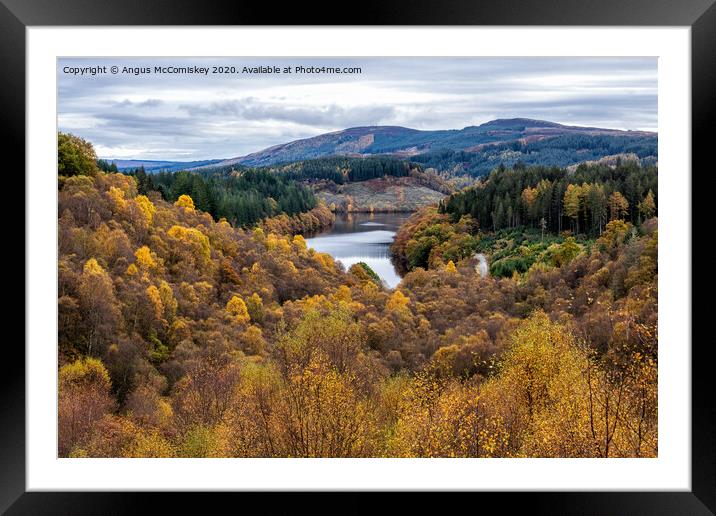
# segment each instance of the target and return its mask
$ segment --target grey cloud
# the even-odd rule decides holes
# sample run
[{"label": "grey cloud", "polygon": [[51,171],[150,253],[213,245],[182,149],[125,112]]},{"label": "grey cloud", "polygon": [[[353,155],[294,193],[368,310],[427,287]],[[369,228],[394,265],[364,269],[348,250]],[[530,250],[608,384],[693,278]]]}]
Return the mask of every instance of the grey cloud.
[{"label": "grey cloud", "polygon": [[106,130],[127,133],[131,133],[138,135],[145,133],[154,133],[154,135],[169,132],[176,136],[181,136],[196,135],[196,125],[190,119],[172,116],[152,116],[138,115],[131,113],[103,113],[97,117],[97,127],[102,128]]},{"label": "grey cloud", "polygon": [[362,125],[375,125],[392,118],[395,113],[395,108],[391,106],[376,106],[345,108],[335,105],[330,105],[315,109],[256,102],[252,97],[240,100],[216,102],[205,105],[183,105],[179,107],[194,117],[215,116],[219,117],[228,116],[248,120],[272,120],[307,125],[335,127]]},{"label": "grey cloud", "polygon": [[123,101],[119,102],[113,102],[112,105],[116,107],[125,107],[146,108],[157,107],[163,105],[163,101],[159,99],[147,99],[146,101],[138,102],[133,102],[128,99],[124,99]]},{"label": "grey cloud", "polygon": [[[291,140],[358,125],[389,124],[425,129],[450,129],[479,124],[495,118],[520,117],[541,118],[567,124],[653,130],[657,125],[657,60],[652,57],[611,58],[477,58],[455,57],[423,58],[350,58],[67,58],[58,60],[58,116],[60,128],[83,136],[104,149],[149,149],[141,156],[115,156],[122,157],[173,159],[200,159],[237,156]],[[61,73],[64,66],[116,65],[144,67],[158,64],[252,66],[274,64],[281,67],[298,65],[359,66],[364,70],[360,75],[228,75],[204,76],[151,75],[143,76],[102,75],[80,77]],[[357,82],[364,88],[360,98],[342,91]]]}]

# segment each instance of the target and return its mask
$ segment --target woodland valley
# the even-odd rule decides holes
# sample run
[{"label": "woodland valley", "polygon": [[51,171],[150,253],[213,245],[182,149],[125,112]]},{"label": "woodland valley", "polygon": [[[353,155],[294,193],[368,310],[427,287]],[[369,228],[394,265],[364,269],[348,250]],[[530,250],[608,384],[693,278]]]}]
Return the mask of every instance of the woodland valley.
[{"label": "woodland valley", "polygon": [[[186,163],[98,159],[92,143],[72,134],[58,133],[58,456],[71,457],[656,457],[658,452],[657,404],[658,318],[658,171],[655,134],[563,126],[541,121],[513,118],[455,131],[420,131],[390,127],[355,128],[281,145],[239,158]],[[389,262],[397,281],[389,286],[382,271],[367,258],[345,262],[308,244],[323,235],[351,239],[368,231],[385,238],[364,255]],[[402,212],[398,218],[378,216],[387,212]]]}]

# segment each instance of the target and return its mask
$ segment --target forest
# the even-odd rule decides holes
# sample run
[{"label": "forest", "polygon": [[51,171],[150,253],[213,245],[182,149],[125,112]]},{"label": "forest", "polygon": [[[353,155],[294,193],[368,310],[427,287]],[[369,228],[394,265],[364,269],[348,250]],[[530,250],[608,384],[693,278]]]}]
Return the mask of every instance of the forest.
[{"label": "forest", "polygon": [[581,165],[573,172],[555,167],[532,167],[516,166],[511,169],[501,166],[474,187],[466,189],[451,196],[439,205],[440,213],[448,213],[454,222],[468,213],[481,228],[494,231],[521,226],[541,227],[550,232],[559,233],[565,230],[597,236],[603,231],[606,222],[619,218],[636,224],[655,215],[658,199],[657,166],[642,167],[631,160],[612,167],[604,165]]},{"label": "forest", "polygon": [[438,149],[411,157],[411,161],[421,165],[425,168],[434,168],[448,173],[453,176],[467,175],[478,177],[487,175],[493,170],[501,165],[508,167],[523,165],[531,166],[544,165],[563,167],[574,163],[577,155],[580,161],[596,160],[602,157],[623,154],[630,154],[638,158],[645,164],[655,163],[658,152],[657,140],[652,137],[614,136],[561,135],[529,142],[518,140],[507,142],[484,144],[479,151],[443,149]]},{"label": "forest", "polygon": [[[452,212],[449,203],[417,213],[400,232],[406,244],[421,232],[448,232],[441,254],[428,252],[428,264],[413,264],[395,291],[383,287],[367,266],[356,264],[347,271],[329,255],[308,248],[303,237],[264,225],[234,225],[198,208],[198,200],[184,190],[174,201],[153,188],[142,191],[139,176],[100,171],[90,143],[69,139],[58,157],[59,456],[64,457],[653,457],[657,455],[657,323],[658,237],[656,213],[615,210],[598,235],[562,236],[560,257],[513,276],[477,274],[472,257],[453,251],[512,239],[509,233],[480,234],[479,227],[490,226],[477,214]],[[560,177],[517,168],[512,185],[523,190]],[[579,183],[602,181],[582,170]],[[256,191],[269,193],[274,183],[268,181]]]},{"label": "forest", "polygon": [[343,184],[349,182],[358,182],[387,176],[396,177],[403,177],[408,176],[413,168],[420,168],[416,165],[412,165],[408,162],[395,158],[383,156],[361,158],[335,157],[313,159],[270,167],[270,170],[285,174],[288,178],[301,181],[328,180],[338,184]]},{"label": "forest", "polygon": [[444,266],[448,262],[470,259],[480,252],[489,259],[491,275],[506,277],[524,274],[533,268],[561,266],[582,251],[589,251],[611,222],[617,221],[630,231],[638,231],[643,223],[657,215],[658,169],[654,166],[642,167],[632,161],[611,167],[604,165],[581,165],[573,172],[558,168],[517,166],[511,169],[500,166],[483,180],[448,197],[436,207],[423,208],[407,221],[397,234],[391,249],[395,264],[404,272],[420,267],[427,268]]},{"label": "forest", "polygon": [[164,199],[174,202],[183,195],[190,196],[198,209],[211,214],[216,220],[225,219],[234,226],[248,227],[266,218],[283,214],[294,215],[309,211],[317,206],[317,200],[309,188],[263,170],[251,169],[219,173],[215,172],[205,173],[186,171],[164,172],[148,175],[141,170],[130,172],[130,175],[144,176],[137,180],[145,194],[149,188],[159,191]]},{"label": "forest", "polygon": [[[269,218],[283,215],[296,216],[317,208],[318,203],[310,188],[265,170],[242,167],[204,170],[200,172],[184,171],[149,174],[141,167],[123,172],[134,178],[139,193],[145,196],[157,191],[166,201],[175,202],[183,196],[191,198],[193,206],[213,216],[216,221],[223,219],[238,227],[247,227]],[[60,132],[58,136],[58,173],[61,178],[79,175],[94,176],[101,172],[117,174],[118,170],[115,164],[102,159],[98,159],[91,143],[76,136]],[[300,227],[299,221],[306,217],[292,221],[293,226]]]}]

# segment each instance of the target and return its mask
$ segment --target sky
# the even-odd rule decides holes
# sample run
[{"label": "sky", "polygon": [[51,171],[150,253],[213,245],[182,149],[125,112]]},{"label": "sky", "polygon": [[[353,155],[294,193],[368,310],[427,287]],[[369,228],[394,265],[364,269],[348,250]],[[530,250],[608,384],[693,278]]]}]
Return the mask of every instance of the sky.
[{"label": "sky", "polygon": [[[192,58],[63,58],[58,60],[58,130],[75,134],[92,142],[100,158],[186,161],[237,157],[281,143],[357,126],[395,125],[424,130],[458,129],[500,118],[534,118],[571,125],[657,131],[657,61],[655,57],[603,58],[466,58],[462,57],[414,58]],[[296,67],[360,68],[360,73],[297,73]],[[243,67],[278,66],[282,73],[243,73]],[[210,73],[190,73],[172,68],[173,73],[156,72],[155,67],[206,68]],[[211,73],[214,66],[234,67],[234,73]]]}]

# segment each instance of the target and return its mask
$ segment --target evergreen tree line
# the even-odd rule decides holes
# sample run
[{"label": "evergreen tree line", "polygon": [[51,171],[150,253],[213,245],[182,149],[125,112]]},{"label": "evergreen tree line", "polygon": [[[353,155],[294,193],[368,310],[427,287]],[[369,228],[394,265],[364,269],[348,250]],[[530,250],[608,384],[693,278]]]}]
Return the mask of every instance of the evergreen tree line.
[{"label": "evergreen tree line", "polygon": [[545,231],[556,233],[568,230],[593,236],[600,235],[609,220],[622,219],[638,226],[645,219],[655,216],[657,211],[658,178],[656,166],[641,167],[636,162],[619,162],[615,168],[604,165],[581,165],[573,172],[555,167],[533,167],[517,166],[511,169],[500,166],[476,186],[455,194],[440,203],[439,212],[449,214],[454,222],[464,215],[471,215],[482,229],[490,231],[525,226],[540,228]]},{"label": "evergreen tree line", "polygon": [[107,173],[117,173],[118,169],[115,163],[102,159],[97,160],[97,165],[100,170]]},{"label": "evergreen tree line", "polygon": [[309,180],[328,180],[340,184],[364,181],[387,176],[400,177],[408,176],[410,172],[416,165],[396,158],[381,156],[376,157],[360,158],[335,157],[309,160],[290,164],[278,167],[278,170],[285,173],[289,179],[302,181]]},{"label": "evergreen tree line", "polygon": [[165,200],[174,202],[182,195],[189,195],[194,202],[196,208],[211,214],[217,220],[224,218],[233,225],[239,227],[252,225],[265,218],[284,214],[293,215],[311,210],[317,205],[317,200],[309,188],[265,170],[255,169],[196,172],[185,171],[173,172],[162,172],[150,175],[142,167],[125,173],[137,179],[138,191],[143,194],[153,190],[159,191]]},{"label": "evergreen tree line", "polygon": [[[456,150],[438,150],[414,156],[410,159],[426,168],[434,168],[443,172],[451,172],[456,175],[468,174],[472,176],[486,175],[500,164],[510,167],[520,164],[531,165],[551,165],[563,167],[578,161],[596,160],[606,156],[621,154],[634,154],[648,164],[654,162],[658,153],[658,142],[655,137],[647,136],[642,137],[569,135],[563,135],[526,143],[519,140],[485,146],[482,150],[475,152]],[[579,151],[579,160],[574,159]]]}]

